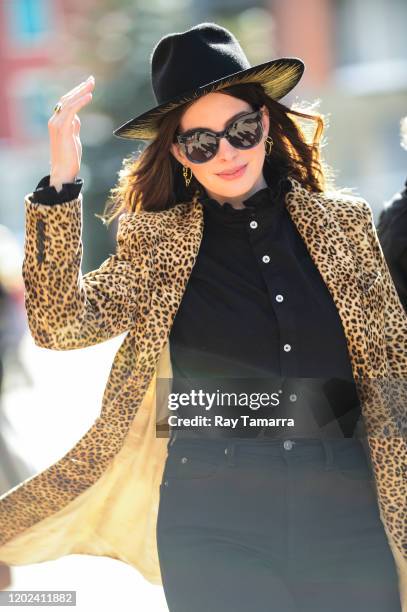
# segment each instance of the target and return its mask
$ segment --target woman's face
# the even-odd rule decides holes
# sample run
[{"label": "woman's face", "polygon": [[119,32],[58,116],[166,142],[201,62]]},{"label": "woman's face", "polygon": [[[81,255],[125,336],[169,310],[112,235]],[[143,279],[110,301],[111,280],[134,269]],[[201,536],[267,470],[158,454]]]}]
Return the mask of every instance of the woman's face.
[{"label": "woman's face", "polygon": [[[260,187],[264,181],[262,172],[265,156],[265,149],[264,142],[267,137],[269,128],[269,117],[267,108],[264,104],[262,117],[263,127],[263,133],[261,141],[253,148],[244,150],[236,148],[225,138],[220,138],[218,151],[214,158],[204,163],[199,164],[193,163],[184,156],[177,143],[172,144],[171,151],[178,161],[183,165],[191,169],[194,176],[205,188],[210,196],[224,198],[237,198]],[[186,110],[182,117],[179,127],[180,133],[196,128],[207,128],[214,131],[222,131],[234,116],[245,111],[251,112],[253,109],[250,104],[240,99],[215,91],[200,98]],[[246,164],[244,172],[241,176],[228,180],[219,175],[219,173],[226,172]]]}]

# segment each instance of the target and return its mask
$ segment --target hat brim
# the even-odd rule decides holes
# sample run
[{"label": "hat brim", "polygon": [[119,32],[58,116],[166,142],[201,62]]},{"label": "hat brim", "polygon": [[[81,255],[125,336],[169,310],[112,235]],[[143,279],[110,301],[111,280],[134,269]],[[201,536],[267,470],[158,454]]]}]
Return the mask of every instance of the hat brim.
[{"label": "hat brim", "polygon": [[158,124],[163,115],[188,102],[193,101],[202,96],[232,85],[247,83],[258,83],[263,86],[268,96],[277,101],[284,97],[298,84],[305,70],[305,64],[298,58],[279,58],[249,68],[227,76],[190,91],[184,93],[171,100],[154,107],[123,124],[113,131],[114,136],[125,139],[148,140],[154,139],[158,132]]}]

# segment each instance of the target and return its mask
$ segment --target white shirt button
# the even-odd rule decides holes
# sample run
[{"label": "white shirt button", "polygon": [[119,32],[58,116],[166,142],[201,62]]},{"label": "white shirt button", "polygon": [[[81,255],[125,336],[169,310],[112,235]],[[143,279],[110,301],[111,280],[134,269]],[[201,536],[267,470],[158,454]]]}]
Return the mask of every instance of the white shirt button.
[{"label": "white shirt button", "polygon": [[277,302],[281,302],[285,299],[284,298],[281,294],[277,294],[279,295],[276,295],[276,300]]},{"label": "white shirt button", "polygon": [[257,222],[253,220],[253,221],[250,222],[250,226],[253,230],[254,229],[258,227],[258,223]]},{"label": "white shirt button", "polygon": [[284,351],[288,352],[289,351],[291,350],[291,345],[289,344],[285,344],[284,347]]},{"label": "white shirt button", "polygon": [[268,255],[264,255],[262,258],[262,261],[265,263],[269,263],[270,261],[270,257]]},{"label": "white shirt button", "polygon": [[289,398],[291,402],[295,402],[297,399],[297,395],[293,393],[293,394],[290,395]]},{"label": "white shirt button", "polygon": [[295,442],[294,442],[290,440],[285,440],[283,443],[284,449],[286,450],[290,450],[292,449]]}]

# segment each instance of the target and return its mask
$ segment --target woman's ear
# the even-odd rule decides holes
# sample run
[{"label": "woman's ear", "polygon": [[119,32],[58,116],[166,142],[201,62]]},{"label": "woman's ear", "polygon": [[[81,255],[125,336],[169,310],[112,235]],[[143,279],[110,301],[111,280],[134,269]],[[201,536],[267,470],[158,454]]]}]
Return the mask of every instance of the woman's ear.
[{"label": "woman's ear", "polygon": [[185,165],[185,161],[178,148],[176,144],[174,143],[172,143],[170,149],[170,150],[173,155],[177,160],[180,164]]},{"label": "woman's ear", "polygon": [[266,105],[264,105],[261,107],[263,111],[262,118],[264,128],[264,132],[266,135],[267,137],[269,130],[270,122],[269,117],[269,113],[268,109]]}]

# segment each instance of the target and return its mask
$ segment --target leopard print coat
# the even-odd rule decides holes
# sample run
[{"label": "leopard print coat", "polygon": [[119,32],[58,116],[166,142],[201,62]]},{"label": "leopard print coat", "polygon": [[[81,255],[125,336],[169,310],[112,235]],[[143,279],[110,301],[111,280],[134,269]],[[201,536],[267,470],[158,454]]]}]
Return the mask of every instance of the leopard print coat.
[{"label": "leopard print coat", "polygon": [[[25,565],[79,553],[113,557],[133,566],[152,584],[162,584],[156,542],[156,525],[160,485],[167,452],[168,438],[157,435],[156,422],[165,414],[172,373],[168,341],[171,326],[196,259],[203,232],[203,206],[196,198],[159,212],[124,213],[119,220],[116,251],[95,270],[82,276],[82,197],[52,207],[32,202],[29,194],[25,198],[26,222],[25,253],[23,265],[28,323],[36,345],[54,350],[70,350],[94,345],[127,331],[115,356],[104,393],[99,417],[73,448],[47,469],[25,480],[0,496],[0,561],[13,565]],[[371,208],[363,198],[337,192],[312,193],[291,177],[291,190],[285,195],[287,208],[331,294],[341,317],[363,414],[381,518],[398,567],[402,599],[407,601],[406,438],[407,318],[390,275],[376,234]]]}]

